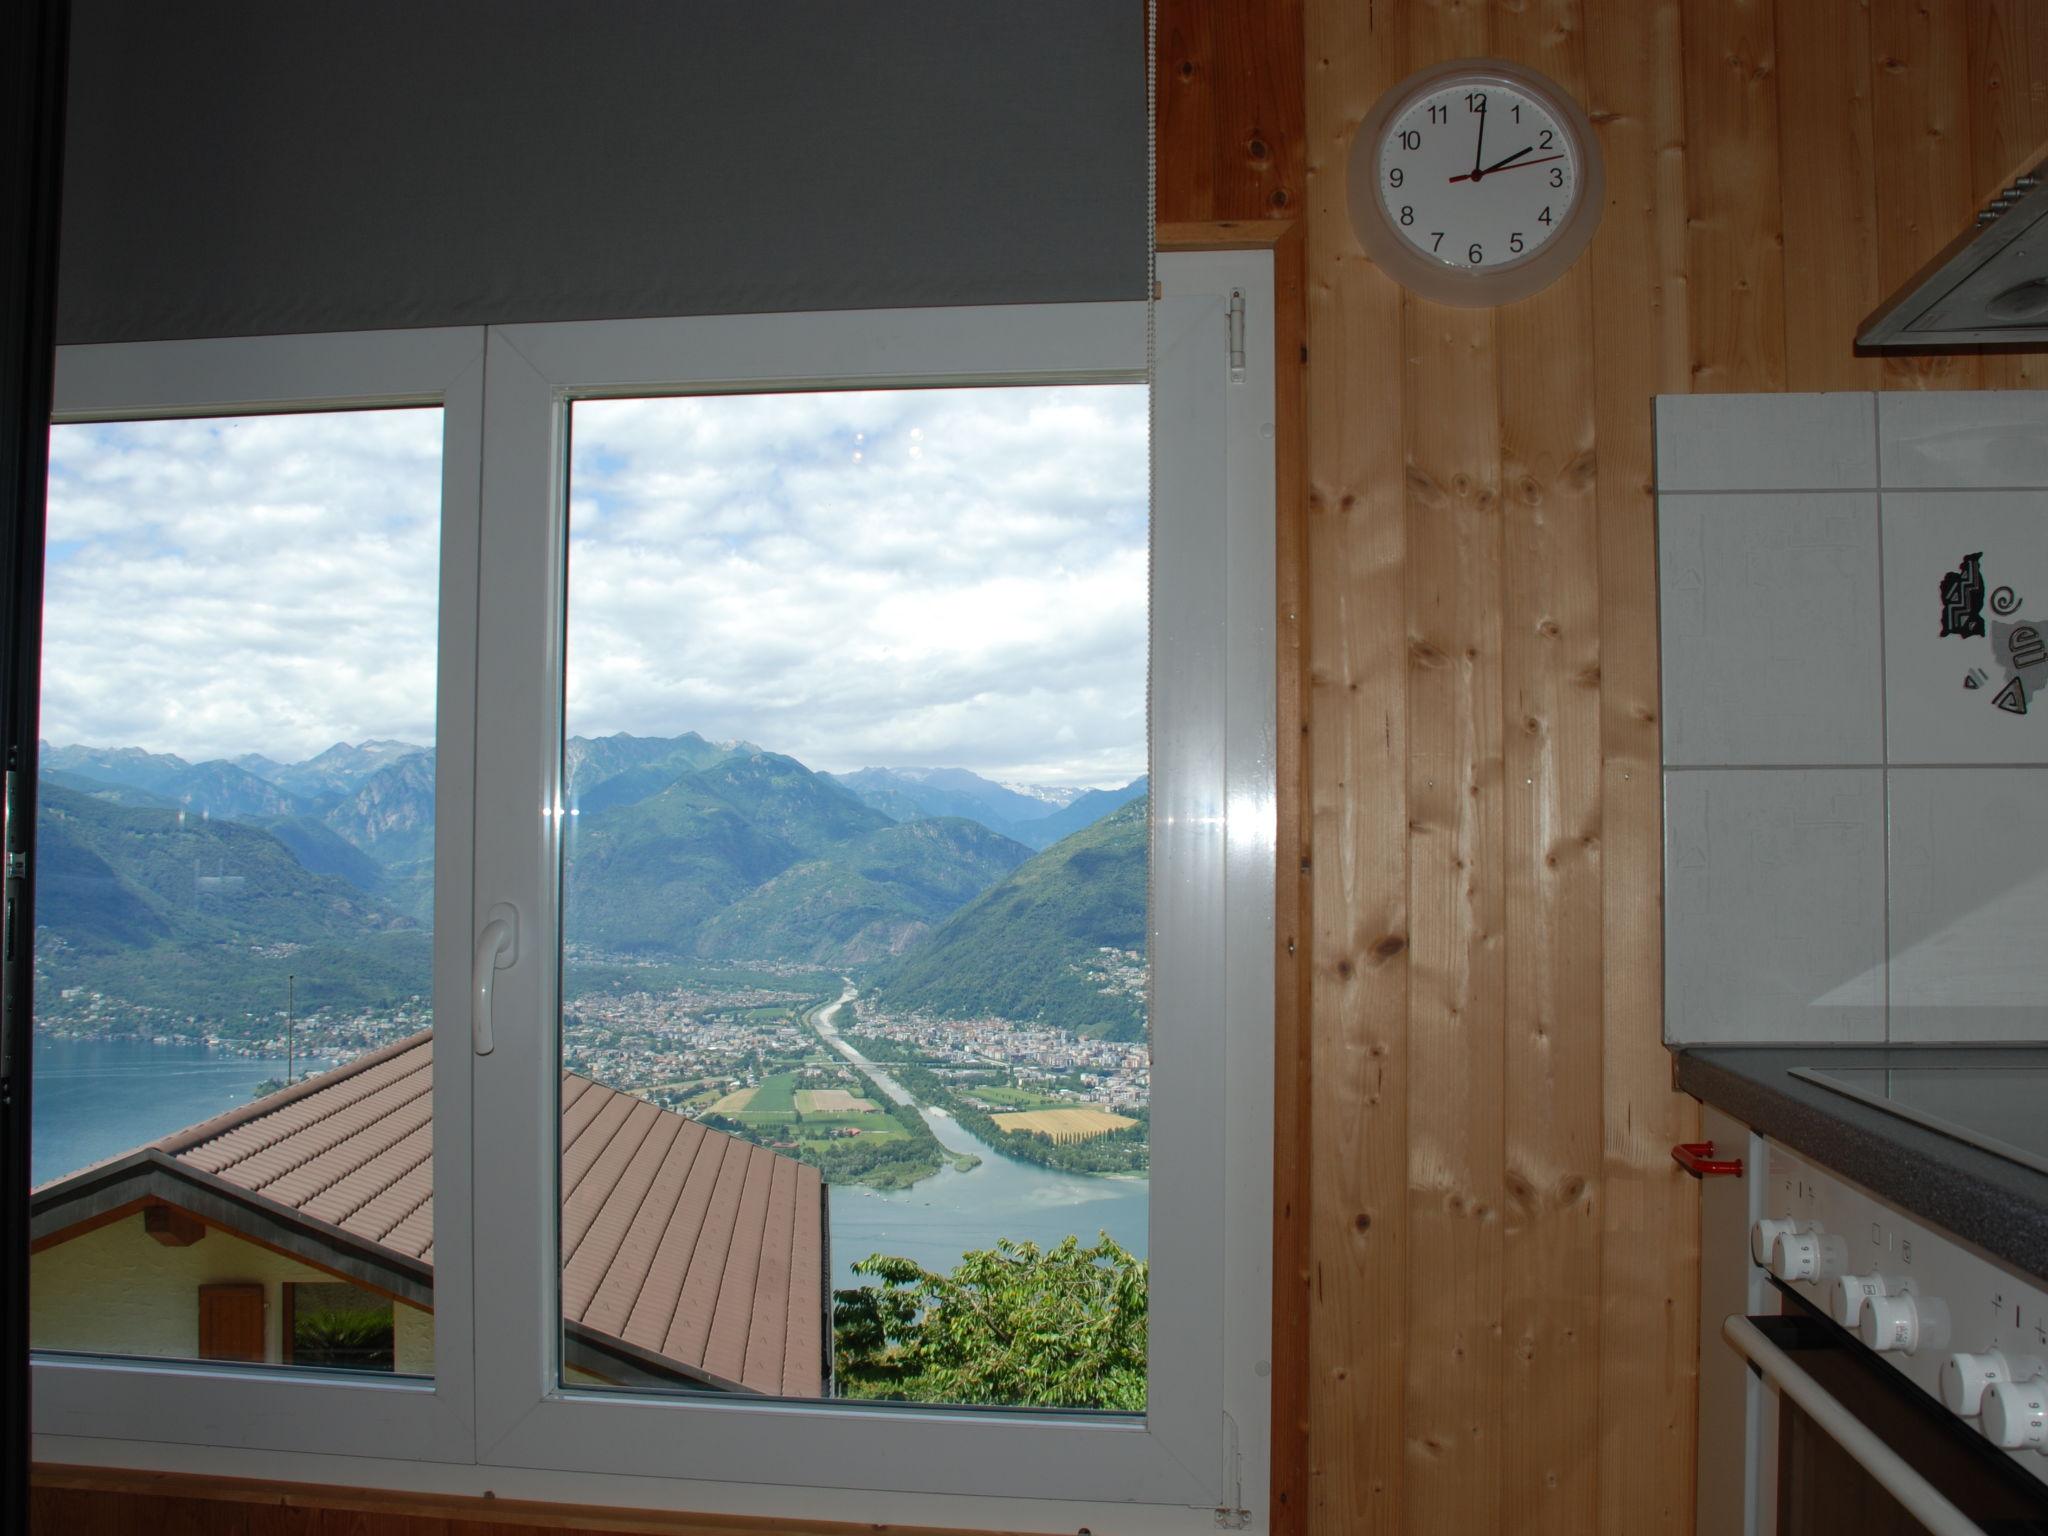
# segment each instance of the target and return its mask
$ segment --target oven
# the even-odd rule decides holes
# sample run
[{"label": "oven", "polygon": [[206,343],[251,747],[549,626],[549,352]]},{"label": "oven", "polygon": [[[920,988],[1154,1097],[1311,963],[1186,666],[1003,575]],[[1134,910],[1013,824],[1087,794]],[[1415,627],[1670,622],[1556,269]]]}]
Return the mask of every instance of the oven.
[{"label": "oven", "polygon": [[1745,1176],[1704,1181],[1698,1536],[2048,1536],[2048,1289],[1832,1173],[1708,1111],[1720,1166],[1728,1171],[1740,1152]]}]

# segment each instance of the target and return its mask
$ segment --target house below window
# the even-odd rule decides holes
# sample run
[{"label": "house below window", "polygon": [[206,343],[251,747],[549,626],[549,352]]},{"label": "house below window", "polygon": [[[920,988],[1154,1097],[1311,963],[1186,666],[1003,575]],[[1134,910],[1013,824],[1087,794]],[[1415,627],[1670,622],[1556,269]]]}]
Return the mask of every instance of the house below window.
[{"label": "house below window", "polygon": [[[36,1350],[249,1362],[422,1375],[433,1374],[432,1044],[424,1033],[39,1189],[32,1199],[31,1338]],[[796,1220],[784,1228],[720,1194],[766,1187],[779,1154],[688,1121],[671,1137],[649,1135],[650,1123],[672,1113],[574,1074],[563,1074],[563,1248],[582,1303],[565,1322],[565,1374],[570,1383],[633,1385],[807,1397],[827,1394],[830,1334],[825,1266],[825,1190],[814,1169],[796,1165]],[[706,1357],[749,1361],[737,1380],[706,1369]],[[712,1301],[706,1317],[685,1316],[700,1297]],[[758,1347],[771,1331],[784,1347]]]}]

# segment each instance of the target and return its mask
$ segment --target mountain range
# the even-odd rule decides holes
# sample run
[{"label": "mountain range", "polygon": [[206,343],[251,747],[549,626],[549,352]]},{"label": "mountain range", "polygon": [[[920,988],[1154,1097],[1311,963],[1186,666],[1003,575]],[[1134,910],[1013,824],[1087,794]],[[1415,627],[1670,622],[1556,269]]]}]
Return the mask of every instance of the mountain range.
[{"label": "mountain range", "polygon": [[[572,738],[564,758],[572,817],[564,852],[565,936],[575,951],[639,959],[784,960],[837,968],[880,968],[905,1004],[944,1013],[1042,1018],[1118,1039],[1143,1028],[1142,1003],[1092,983],[1102,947],[1143,950],[1144,888],[1143,779],[1117,790],[1078,792],[1001,785],[961,769],[871,768],[836,776],[746,743],[683,736]],[[77,987],[211,1019],[273,1010],[289,968],[307,1004],[365,1002],[426,992],[431,924],[434,764],[432,748],[370,740],[288,764],[259,755],[196,763],[135,748],[43,747],[43,837],[38,918],[38,973],[51,988]],[[1016,983],[1019,971],[1044,972],[1035,986]]]}]

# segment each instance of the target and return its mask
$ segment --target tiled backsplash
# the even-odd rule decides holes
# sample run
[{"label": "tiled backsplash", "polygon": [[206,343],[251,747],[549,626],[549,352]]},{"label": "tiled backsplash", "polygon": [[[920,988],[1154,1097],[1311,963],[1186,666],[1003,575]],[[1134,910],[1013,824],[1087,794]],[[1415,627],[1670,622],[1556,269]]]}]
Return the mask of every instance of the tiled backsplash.
[{"label": "tiled backsplash", "polygon": [[1661,397],[1657,403],[1665,818],[1666,1038],[1669,1042],[2048,1040],[2048,397],[2025,392]]}]

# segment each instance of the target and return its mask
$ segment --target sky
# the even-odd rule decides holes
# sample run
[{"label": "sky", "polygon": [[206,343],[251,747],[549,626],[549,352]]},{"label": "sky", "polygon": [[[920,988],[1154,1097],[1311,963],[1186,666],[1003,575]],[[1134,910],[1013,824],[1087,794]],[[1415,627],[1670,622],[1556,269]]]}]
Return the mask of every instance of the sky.
[{"label": "sky", "polygon": [[[1075,786],[1121,784],[1145,770],[1146,402],[1143,386],[1062,386],[583,402],[574,407],[570,481],[569,732],[743,738],[822,768],[959,765],[1005,781]],[[60,427],[53,432],[42,735],[56,744],[137,745],[198,760],[253,752],[293,761],[343,739],[433,740],[439,412],[413,410]]]}]

